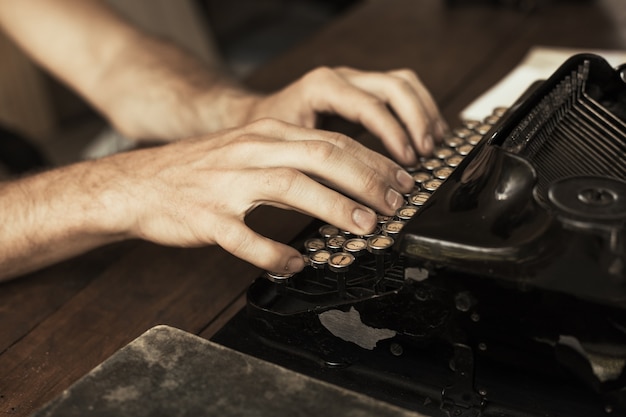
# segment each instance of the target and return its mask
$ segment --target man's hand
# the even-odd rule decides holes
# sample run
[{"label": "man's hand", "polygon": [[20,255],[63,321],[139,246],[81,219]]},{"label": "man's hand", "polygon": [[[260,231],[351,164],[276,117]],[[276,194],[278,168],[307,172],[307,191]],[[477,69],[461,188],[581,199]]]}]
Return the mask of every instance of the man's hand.
[{"label": "man's hand", "polygon": [[168,141],[196,136],[242,125],[261,118],[274,118],[305,127],[314,127],[317,113],[332,113],[362,124],[383,141],[393,157],[404,166],[416,163],[416,152],[427,155],[432,150],[434,141],[441,137],[446,127],[430,94],[412,71],[365,72],[347,68],[317,68],[277,93],[267,96],[260,96],[248,91],[223,72],[219,58],[210,66],[206,66],[173,45],[150,36],[135,29],[99,0],[41,0],[36,2],[20,1],[0,2],[0,26],[36,60],[85,97],[110,120],[113,125],[130,138]]},{"label": "man's hand", "polygon": [[132,222],[126,226],[133,236],[168,245],[189,246],[217,244],[235,255],[264,269],[280,272],[295,272],[303,268],[303,261],[296,250],[258,235],[245,225],[243,218],[257,206],[265,204],[296,210],[323,220],[356,234],[366,234],[376,227],[376,216],[371,207],[382,213],[393,214],[403,203],[402,193],[411,191],[414,180],[398,165],[343,135],[298,127],[271,119],[263,119],[246,126],[201,138],[177,143],[160,148],[118,156],[119,165],[127,167],[121,175],[127,195],[124,201],[132,202],[132,208],[123,210]]},{"label": "man's hand", "polygon": [[297,210],[328,222],[356,234],[370,233],[376,225],[375,211],[392,215],[403,203],[402,193],[412,190],[414,180],[400,166],[343,135],[300,127],[271,119],[262,119],[245,126],[194,139],[184,140],[163,146],[119,154],[103,159],[80,163],[0,186],[0,211],[6,220],[5,227],[0,232],[0,279],[15,276],[77,254],[96,246],[127,238],[141,238],[162,244],[180,246],[197,246],[217,244],[235,255],[264,269],[279,272],[298,272],[304,265],[301,257],[295,249],[256,234],[244,224],[244,217],[256,207],[264,204]]},{"label": "man's hand", "polygon": [[252,120],[262,117],[272,117],[306,127],[314,127],[317,113],[330,113],[339,115],[351,121],[360,123],[381,139],[393,157],[400,163],[407,166],[416,163],[416,151],[422,154],[428,154],[432,151],[434,141],[441,139],[447,128],[433,99],[414,72],[407,70],[397,70],[384,73],[360,71],[348,68],[331,69],[323,67],[310,72],[299,80],[282,90],[270,96],[258,98],[251,106],[247,120]]}]

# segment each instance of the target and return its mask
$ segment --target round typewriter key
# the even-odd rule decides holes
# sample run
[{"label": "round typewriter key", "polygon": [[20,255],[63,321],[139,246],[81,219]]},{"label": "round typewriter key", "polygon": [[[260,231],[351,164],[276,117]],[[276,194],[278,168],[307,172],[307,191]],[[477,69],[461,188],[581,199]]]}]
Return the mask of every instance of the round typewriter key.
[{"label": "round typewriter key", "polygon": [[282,284],[286,282],[291,278],[292,278],[294,274],[286,274],[274,273],[268,271],[264,273],[264,277],[270,281],[275,283]]},{"label": "round typewriter key", "polygon": [[312,239],[307,239],[304,243],[304,247],[307,253],[311,253],[325,248],[325,243],[323,239],[317,238],[310,238]]},{"label": "round typewriter key", "polygon": [[341,297],[346,297],[346,273],[351,265],[355,262],[355,258],[352,254],[344,252],[339,252],[331,255],[328,262],[329,269],[337,274],[337,279],[336,283],[338,292]]},{"label": "round typewriter key", "polygon": [[320,250],[309,255],[310,262],[312,267],[316,269],[324,269],[331,255],[330,251],[324,250]]},{"label": "round typewriter key", "polygon": [[366,239],[373,236],[380,234],[380,227],[378,224],[375,229],[370,233],[362,235],[360,235],[361,238],[365,238]]},{"label": "round typewriter key", "polygon": [[488,124],[482,124],[475,129],[477,133],[481,135],[485,135],[491,128],[492,126]]},{"label": "round typewriter key", "polygon": [[454,129],[453,134],[458,137],[463,139],[473,133],[471,129],[464,127],[466,128],[460,128]]},{"label": "round typewriter key", "polygon": [[328,265],[330,270],[334,272],[345,272],[348,270],[349,266],[353,264],[355,260],[355,258],[352,254],[344,252],[338,252],[331,255],[328,261]]},{"label": "round typewriter key", "polygon": [[436,158],[432,158],[423,162],[423,166],[425,170],[431,171],[434,169],[443,165],[442,161]]},{"label": "round typewriter key", "polygon": [[419,163],[419,161],[416,165],[405,167],[404,168],[407,172],[411,173],[411,174],[419,170],[421,167]]},{"label": "round typewriter key", "polygon": [[404,226],[404,222],[398,220],[394,220],[387,223],[383,225],[381,229],[384,235],[394,237],[398,235]]},{"label": "round typewriter key", "polygon": [[400,208],[399,208],[396,213],[396,217],[401,220],[407,221],[411,219],[414,216],[418,209],[416,206],[404,206]]},{"label": "round typewriter key", "polygon": [[332,251],[337,251],[341,250],[346,239],[344,236],[339,235],[335,235],[328,238],[326,244],[327,248],[331,250]]},{"label": "round typewriter key", "polygon": [[382,235],[378,235],[372,237],[368,239],[368,251],[375,256],[376,264],[376,276],[379,281],[383,279],[385,275],[385,260],[386,254],[394,244],[394,239],[390,236]]},{"label": "round typewriter key", "polygon": [[440,180],[444,180],[447,179],[454,170],[454,168],[446,166],[447,167],[441,167],[434,170],[433,173],[434,177]]},{"label": "round typewriter key", "polygon": [[454,156],[447,158],[446,161],[445,161],[448,166],[452,167],[456,167],[460,164],[463,159],[463,156],[459,155],[454,155]]},{"label": "round typewriter key", "polygon": [[424,205],[426,201],[430,198],[431,194],[427,192],[419,192],[412,195],[409,200],[410,204],[416,206],[420,206]]},{"label": "round typewriter key", "polygon": [[368,248],[367,246],[368,251],[374,254],[383,254],[387,252],[394,244],[394,240],[391,236],[383,235],[377,235],[369,238],[367,242]]},{"label": "round typewriter key", "polygon": [[508,108],[506,107],[496,107],[493,111],[493,115],[500,117],[504,116],[504,115],[508,110]]},{"label": "round typewriter key", "polygon": [[434,156],[440,159],[444,159],[454,154],[454,152],[451,148],[441,147],[434,150],[433,153]]},{"label": "round typewriter key", "polygon": [[427,172],[421,171],[413,174],[413,177],[416,183],[416,184],[420,184],[432,178],[432,175]]},{"label": "round typewriter key", "polygon": [[444,139],[445,144],[451,148],[455,148],[465,143],[465,140],[462,138],[457,136],[453,136],[448,138]]},{"label": "round typewriter key", "polygon": [[467,143],[474,146],[478,144],[482,138],[483,136],[477,134],[473,134],[467,138]]},{"label": "round typewriter key", "polygon": [[393,216],[381,215],[383,214],[378,214],[377,217],[377,223],[380,225],[384,224],[389,221],[392,220],[393,220]]},{"label": "round typewriter key", "polygon": [[339,233],[339,235],[343,236],[347,238],[349,238],[352,234],[352,233],[346,230],[340,230]]},{"label": "round typewriter key", "polygon": [[329,224],[325,224],[318,229],[319,234],[323,237],[326,238],[339,234],[339,229],[336,227]]},{"label": "round typewriter key", "polygon": [[463,120],[463,125],[467,128],[471,130],[473,130],[478,126],[482,123],[481,122],[477,120],[465,120],[464,122]]},{"label": "round typewriter key", "polygon": [[457,151],[460,155],[465,156],[469,154],[474,147],[474,146],[468,143],[464,144],[457,148]]},{"label": "round typewriter key", "polygon": [[424,190],[431,192],[433,192],[439,188],[439,187],[443,182],[442,180],[438,179],[433,179],[424,183],[423,186]]},{"label": "round typewriter key", "polygon": [[499,119],[499,117],[494,115],[492,115],[485,118],[484,121],[485,124],[494,125]]},{"label": "round typewriter key", "polygon": [[367,248],[367,240],[360,238],[353,238],[345,241],[343,245],[343,250],[356,256],[360,256]]}]

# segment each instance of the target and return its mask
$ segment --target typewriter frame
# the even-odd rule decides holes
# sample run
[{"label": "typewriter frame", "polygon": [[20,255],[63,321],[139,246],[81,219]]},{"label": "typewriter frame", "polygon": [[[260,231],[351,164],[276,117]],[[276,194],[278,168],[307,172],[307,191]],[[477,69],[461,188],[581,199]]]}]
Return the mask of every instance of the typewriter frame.
[{"label": "typewriter frame", "polygon": [[[509,150],[520,144],[509,139],[514,131],[550,92],[584,62],[593,62],[593,77],[609,91],[625,89],[618,73],[599,57],[586,54],[570,58],[551,78],[530,90],[499,121],[405,227],[392,253],[384,259],[387,274],[367,291],[348,297],[332,291],[295,302],[284,298],[298,289],[292,284],[276,284],[261,277],[249,287],[247,307],[214,338],[218,342],[360,392],[431,416],[565,416],[624,415],[626,408],[626,377],[623,370],[602,380],[589,357],[600,353],[626,359],[626,314],[621,280],[607,281],[607,287],[556,283],[545,275],[585,273],[562,265],[553,268],[545,255],[553,253],[563,235],[576,247],[572,254],[585,252],[590,229],[604,245],[607,229],[624,239],[624,217],[594,219],[591,225],[567,214],[556,215],[545,194],[535,195],[536,170],[525,158],[498,149],[505,143]],[[447,235],[436,236],[442,228],[436,217],[451,189],[463,181],[461,177],[478,158],[495,158],[499,176],[518,176],[520,170],[531,177],[515,184],[525,190],[508,203],[513,213],[533,213],[531,230],[538,236],[521,235],[525,240],[499,246],[490,241],[474,248],[474,259],[471,250]],[[320,226],[314,223],[294,245],[298,246]],[[457,216],[451,234],[467,224],[468,219]],[[613,108],[619,120],[626,120],[626,105]],[[605,259],[599,259],[597,273],[607,278]],[[341,327],[345,321],[354,324],[352,334]],[[389,331],[368,336],[368,329]],[[598,346],[598,352],[583,352],[590,346]],[[623,94],[615,99],[625,105]],[[322,318],[330,314],[330,323]]]}]

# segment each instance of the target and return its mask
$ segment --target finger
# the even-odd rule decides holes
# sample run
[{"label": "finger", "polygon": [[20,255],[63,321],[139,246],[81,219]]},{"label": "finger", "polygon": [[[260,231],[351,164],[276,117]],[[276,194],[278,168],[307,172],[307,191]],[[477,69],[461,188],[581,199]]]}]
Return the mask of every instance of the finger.
[{"label": "finger", "polygon": [[246,226],[240,219],[234,218],[223,218],[221,221],[222,231],[216,239],[217,244],[235,256],[265,270],[278,273],[294,273],[298,272],[304,268],[304,262],[301,256],[296,249],[272,240],[256,233]]},{"label": "finger", "polygon": [[[270,170],[266,169],[251,170],[249,182],[253,185],[255,198],[252,203],[253,207],[265,204],[274,205],[284,208],[289,208],[320,219],[357,235],[363,235],[372,232],[376,225],[376,213],[369,208],[352,200],[344,195],[321,184],[296,169],[288,168],[278,168]],[[398,193],[398,201],[392,201],[394,207],[401,207],[403,199]]]},{"label": "finger", "polygon": [[[341,189],[353,196],[373,194],[382,190],[371,186],[358,188],[358,184],[363,184],[365,179],[376,175],[380,182],[402,193],[410,192],[414,185],[414,181],[410,175],[396,163],[346,136],[338,133],[304,128],[273,120],[269,119],[250,124],[249,130],[255,134],[249,133],[246,140],[240,140],[232,146],[240,148],[227,153],[231,166],[237,166],[243,163],[248,167],[290,167],[304,170],[308,174],[318,178],[324,178],[327,183],[344,184]],[[367,203],[375,203],[375,200],[369,199]]]},{"label": "finger", "polygon": [[[350,196],[354,199],[385,214],[393,214],[402,200],[401,194],[408,192],[413,188],[414,181],[409,174],[399,168],[394,175],[391,171],[386,175],[372,168],[352,154],[326,142],[321,141],[283,142],[278,153],[278,146],[270,144],[260,144],[255,147],[267,155],[264,161],[268,167],[288,167],[296,169],[342,193]],[[389,181],[397,182],[401,175],[405,175],[403,188],[390,186]]]},{"label": "finger", "polygon": [[381,73],[368,73],[345,68],[338,70],[346,79],[350,83],[358,88],[373,94],[381,100],[389,104],[408,130],[416,148],[421,154],[431,154],[434,141],[433,133],[437,124],[437,118],[438,112],[429,94],[424,97],[416,84],[420,84],[417,79],[410,82],[404,78]]},{"label": "finger", "polygon": [[314,109],[319,112],[327,112],[337,114],[351,121],[360,123],[375,135],[381,138],[392,157],[404,165],[413,165],[416,161],[415,152],[409,142],[409,138],[402,126],[389,110],[386,102],[375,95],[360,89],[351,84],[338,74],[329,69],[319,69],[308,75],[308,79],[303,84],[304,96],[308,97]]},{"label": "finger", "polygon": [[398,70],[390,71],[389,74],[403,79],[409,83],[422,99],[422,101],[432,120],[436,120],[435,127],[435,134],[438,139],[443,139],[449,129],[448,125],[442,116],[434,99],[428,90],[413,71],[404,69],[402,70]]}]

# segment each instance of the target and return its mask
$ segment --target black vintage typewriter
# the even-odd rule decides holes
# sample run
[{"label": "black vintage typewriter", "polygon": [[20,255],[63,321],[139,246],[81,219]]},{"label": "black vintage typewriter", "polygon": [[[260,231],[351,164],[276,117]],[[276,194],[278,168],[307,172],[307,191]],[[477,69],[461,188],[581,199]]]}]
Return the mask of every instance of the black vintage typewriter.
[{"label": "black vintage typewriter", "polygon": [[380,229],[370,236],[353,236],[330,225],[316,224],[297,242],[310,266],[295,276],[265,275],[249,287],[247,306],[217,337],[217,341],[319,378],[430,416],[600,416],[626,415],[626,87],[622,69],[614,69],[598,56],[583,54],[572,57],[548,79],[531,88],[511,109],[498,109],[483,122],[468,121],[413,172],[417,185],[395,217],[380,217]]}]

